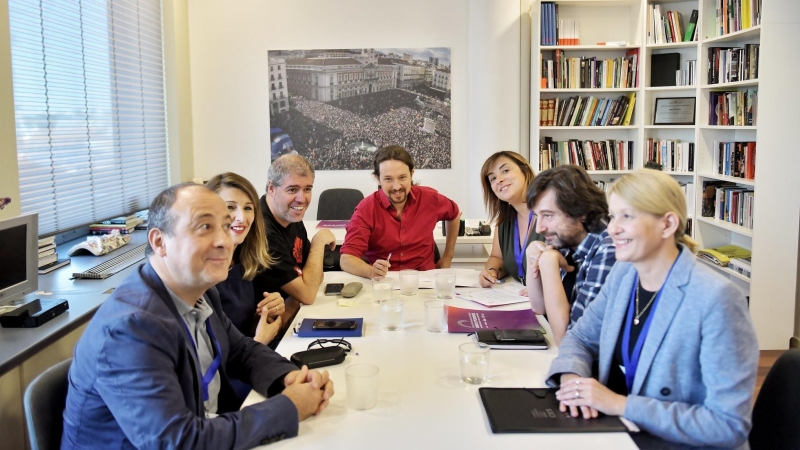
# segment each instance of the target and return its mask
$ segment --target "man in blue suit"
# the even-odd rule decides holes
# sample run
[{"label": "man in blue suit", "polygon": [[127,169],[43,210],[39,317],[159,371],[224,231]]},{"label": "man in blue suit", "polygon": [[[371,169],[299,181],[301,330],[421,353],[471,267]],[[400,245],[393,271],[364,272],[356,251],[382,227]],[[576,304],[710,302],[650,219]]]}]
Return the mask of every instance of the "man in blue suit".
[{"label": "man in blue suit", "polygon": [[[327,373],[300,369],[268,348],[242,335],[222,312],[218,294],[213,286],[226,279],[233,249],[229,231],[231,221],[226,205],[217,194],[203,186],[188,183],[171,187],[157,196],[150,207],[148,235],[148,262],[142,265],[121,284],[99,309],[76,346],[69,376],[69,389],[64,416],[63,449],[86,448],[247,448],[297,435],[300,421],[323,410],[334,392]],[[229,376],[245,380],[269,400],[239,410],[241,402],[230,387]]]}]

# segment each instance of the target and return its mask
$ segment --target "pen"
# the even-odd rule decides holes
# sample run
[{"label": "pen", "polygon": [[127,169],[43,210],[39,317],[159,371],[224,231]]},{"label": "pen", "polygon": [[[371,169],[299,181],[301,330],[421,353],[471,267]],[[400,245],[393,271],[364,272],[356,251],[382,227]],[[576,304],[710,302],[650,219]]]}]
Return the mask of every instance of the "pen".
[{"label": "pen", "polygon": [[495,284],[502,284],[506,281],[502,279],[496,279],[494,283]]},{"label": "pen", "polygon": [[392,253],[390,252],[387,257],[387,261],[389,261],[391,259]]}]

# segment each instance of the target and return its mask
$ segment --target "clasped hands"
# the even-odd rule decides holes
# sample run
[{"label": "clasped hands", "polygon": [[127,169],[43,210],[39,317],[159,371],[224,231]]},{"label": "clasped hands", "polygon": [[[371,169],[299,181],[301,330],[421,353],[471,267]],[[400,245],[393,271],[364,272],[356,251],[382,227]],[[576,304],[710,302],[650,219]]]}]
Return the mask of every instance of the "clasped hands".
[{"label": "clasped hands", "polygon": [[527,266],[528,271],[531,277],[535,279],[539,278],[539,274],[542,267],[557,269],[562,269],[569,273],[576,269],[568,264],[563,254],[553,247],[540,241],[533,241],[528,246],[526,250]]},{"label": "clasped hands", "polygon": [[623,416],[626,404],[627,397],[615,393],[594,378],[584,378],[572,373],[561,374],[560,387],[555,396],[560,402],[560,412],[568,412],[573,418],[582,415],[584,419],[598,418],[598,411],[608,415]]},{"label": "clasped hands", "polygon": [[290,399],[297,408],[300,422],[311,415],[316,415],[320,413],[328,406],[330,398],[334,395],[334,390],[333,383],[329,378],[329,374],[327,370],[320,372],[316,370],[310,370],[305,365],[299,370],[291,371],[284,377],[284,384],[285,388],[282,393]]}]

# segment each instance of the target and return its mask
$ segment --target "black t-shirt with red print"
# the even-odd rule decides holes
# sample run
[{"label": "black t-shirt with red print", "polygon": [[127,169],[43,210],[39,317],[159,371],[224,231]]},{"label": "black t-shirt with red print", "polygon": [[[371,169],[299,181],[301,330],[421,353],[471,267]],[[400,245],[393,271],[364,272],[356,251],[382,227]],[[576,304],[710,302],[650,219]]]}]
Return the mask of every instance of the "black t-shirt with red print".
[{"label": "black t-shirt with red print", "polygon": [[285,299],[289,296],[280,288],[298,277],[302,276],[302,270],[308,257],[310,249],[310,244],[305,227],[302,223],[291,223],[285,228],[276,221],[266,202],[265,195],[260,198],[260,205],[265,224],[269,253],[275,261],[271,267],[257,275],[253,281],[254,291],[256,299],[263,298],[263,292],[279,292]]}]

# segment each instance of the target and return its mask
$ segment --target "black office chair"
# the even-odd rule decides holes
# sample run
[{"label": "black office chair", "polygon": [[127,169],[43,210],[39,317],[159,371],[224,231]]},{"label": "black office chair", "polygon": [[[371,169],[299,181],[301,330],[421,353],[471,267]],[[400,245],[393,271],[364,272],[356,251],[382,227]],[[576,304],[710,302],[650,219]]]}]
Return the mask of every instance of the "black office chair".
[{"label": "black office chair", "polygon": [[68,374],[72,359],[68,359],[51,367],[34,379],[26,389],[24,397],[24,407],[28,434],[32,450],[52,450],[60,448],[63,428],[63,413],[65,406],[68,388]]},{"label": "black office chair", "polygon": [[752,427],[749,437],[750,448],[754,450],[768,449],[772,450],[785,449],[800,449],[800,433],[797,429],[800,425],[800,380],[800,349],[790,349],[780,356],[768,373],[765,379],[755,403],[752,418]]},{"label": "black office chair", "polygon": [[[355,189],[343,188],[336,188],[323,191],[319,198],[317,214],[317,220],[350,220],[356,207],[364,197],[361,191]],[[330,250],[326,249],[323,264],[323,271],[341,271],[340,264],[340,254],[339,250],[341,246],[336,246],[335,250]]]},{"label": "black office chair", "polygon": [[317,213],[317,220],[350,220],[356,207],[364,197],[361,191],[356,189],[342,188],[337,188],[333,189],[328,189],[322,192],[319,198]]}]

